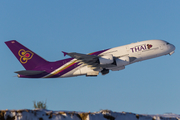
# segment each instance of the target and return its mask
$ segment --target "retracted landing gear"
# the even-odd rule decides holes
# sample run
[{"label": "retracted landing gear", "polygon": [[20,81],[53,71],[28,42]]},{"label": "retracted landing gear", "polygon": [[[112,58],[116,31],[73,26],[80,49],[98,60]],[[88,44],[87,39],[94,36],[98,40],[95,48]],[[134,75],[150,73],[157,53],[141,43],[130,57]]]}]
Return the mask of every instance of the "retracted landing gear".
[{"label": "retracted landing gear", "polygon": [[105,68],[101,71],[102,75],[105,75],[109,73],[109,69],[105,69]]}]

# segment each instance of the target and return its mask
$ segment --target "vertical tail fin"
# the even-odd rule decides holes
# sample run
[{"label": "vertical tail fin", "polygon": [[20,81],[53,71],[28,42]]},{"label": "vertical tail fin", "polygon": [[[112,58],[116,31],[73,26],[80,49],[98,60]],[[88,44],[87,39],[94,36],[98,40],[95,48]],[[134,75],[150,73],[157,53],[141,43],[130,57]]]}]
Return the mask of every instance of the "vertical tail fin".
[{"label": "vertical tail fin", "polygon": [[24,46],[15,40],[13,40],[9,41],[5,42],[5,43],[13,53],[20,62],[24,67],[27,70],[32,70],[36,67],[42,64],[44,64],[48,62],[49,61],[47,61],[35,53]]}]

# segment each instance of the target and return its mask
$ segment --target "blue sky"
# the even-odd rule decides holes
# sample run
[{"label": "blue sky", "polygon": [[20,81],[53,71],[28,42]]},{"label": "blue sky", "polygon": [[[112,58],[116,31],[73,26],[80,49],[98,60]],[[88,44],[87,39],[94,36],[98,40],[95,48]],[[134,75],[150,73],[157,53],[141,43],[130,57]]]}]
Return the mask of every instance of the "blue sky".
[{"label": "blue sky", "polygon": [[[5,1],[0,1],[0,35],[1,67],[0,71],[1,75],[0,84],[0,109],[33,109],[33,101],[43,101],[47,100],[47,105],[49,110],[88,111],[94,112],[103,109],[107,109],[119,112],[123,111],[144,114],[161,114],[169,112],[179,114],[180,103],[179,105],[180,98],[179,93],[180,89],[179,70],[179,64],[180,28],[180,1],[176,0],[172,1],[168,0],[128,0],[124,1],[116,0],[112,1],[106,0],[96,0],[86,1],[82,0],[74,1],[57,0],[51,1],[47,0],[25,1],[16,0],[16,1],[11,0]],[[15,71],[24,69],[4,43],[5,41],[14,39],[18,41],[32,50],[47,60],[52,61],[63,59],[69,57],[64,57],[61,51],[71,52],[88,53],[100,50],[119,46],[139,41],[154,39],[162,39],[168,41],[176,46],[176,53],[171,56],[165,56],[137,63],[127,66],[125,70],[111,73],[102,77],[101,73],[98,77],[86,77],[84,76],[68,78],[48,79],[21,79],[16,77]]]}]

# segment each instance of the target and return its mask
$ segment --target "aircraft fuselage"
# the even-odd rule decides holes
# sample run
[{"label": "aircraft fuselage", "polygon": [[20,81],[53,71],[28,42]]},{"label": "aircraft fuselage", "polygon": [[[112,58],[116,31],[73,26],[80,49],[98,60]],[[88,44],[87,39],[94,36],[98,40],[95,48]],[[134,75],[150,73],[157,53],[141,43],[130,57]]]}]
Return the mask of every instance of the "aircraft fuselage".
[{"label": "aircraft fuselage", "polygon": [[[68,53],[64,52],[63,51],[64,55],[68,55],[72,57],[73,58],[70,58],[54,62],[50,62],[46,61],[35,53],[31,51],[27,48],[21,45],[21,44],[14,40],[11,41],[7,41],[6,43],[8,47],[9,47],[16,57],[25,68],[26,70],[22,71],[18,71],[18,77],[27,78],[51,78],[66,77],[70,77],[82,75],[91,76],[97,76],[100,72],[104,75],[108,73],[109,73],[110,69],[112,71],[116,71],[124,69],[126,65],[129,65],[133,63],[165,55],[170,54],[170,55],[174,53],[175,47],[175,46],[165,41],[161,40],[148,40],[117,47],[104,50],[91,53],[87,54],[73,53]],[[13,47],[13,45],[15,45],[19,47],[16,51]],[[30,66],[32,65],[30,64],[36,64],[34,65]]]}]

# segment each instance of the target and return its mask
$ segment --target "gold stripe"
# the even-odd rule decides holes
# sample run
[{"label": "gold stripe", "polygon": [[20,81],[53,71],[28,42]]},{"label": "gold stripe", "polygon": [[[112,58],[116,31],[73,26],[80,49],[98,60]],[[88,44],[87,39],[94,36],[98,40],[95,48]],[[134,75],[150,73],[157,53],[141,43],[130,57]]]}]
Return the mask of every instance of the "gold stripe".
[{"label": "gold stripe", "polygon": [[48,78],[53,76],[59,73],[73,64],[76,63],[77,60],[75,60],[75,61],[66,66],[65,66],[59,70],[54,73],[52,71],[52,75],[50,72],[50,75],[45,77],[46,78]]}]

